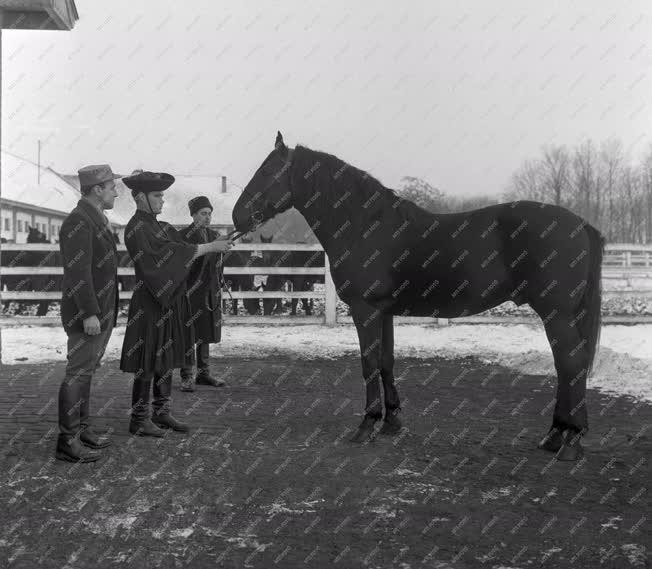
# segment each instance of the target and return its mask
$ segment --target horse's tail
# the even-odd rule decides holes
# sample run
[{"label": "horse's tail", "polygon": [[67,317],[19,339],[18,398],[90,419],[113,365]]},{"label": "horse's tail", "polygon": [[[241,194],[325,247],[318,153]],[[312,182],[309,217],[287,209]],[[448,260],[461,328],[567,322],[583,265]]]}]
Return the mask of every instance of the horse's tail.
[{"label": "horse's tail", "polygon": [[587,379],[591,373],[599,344],[601,327],[602,267],[602,262],[605,243],[605,239],[595,227],[587,224],[585,228],[589,238],[589,270],[586,283],[578,311],[578,330],[582,339],[585,343],[588,358]]}]

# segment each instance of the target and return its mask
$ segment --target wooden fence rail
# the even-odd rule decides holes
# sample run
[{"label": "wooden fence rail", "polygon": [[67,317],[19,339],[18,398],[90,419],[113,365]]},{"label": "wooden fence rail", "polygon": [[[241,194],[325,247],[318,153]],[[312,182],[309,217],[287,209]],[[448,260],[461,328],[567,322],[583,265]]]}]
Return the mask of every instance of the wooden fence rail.
[{"label": "wooden fence rail", "polygon": [[[337,297],[335,287],[330,274],[328,257],[325,253],[324,267],[225,267],[225,275],[245,274],[250,275],[311,275],[324,276],[324,291],[301,291],[297,292],[271,291],[230,292],[233,299],[281,298],[325,298],[325,313],[323,319],[316,320],[328,325],[335,325],[338,321],[336,311]],[[617,294],[649,294],[652,290],[652,245],[609,244],[606,248],[603,264],[603,280],[613,279],[624,280],[630,285],[629,290],[612,291]],[[237,244],[232,251],[248,251],[252,252],[273,251],[306,251],[323,252],[321,245],[271,243],[267,244]],[[16,291],[0,291],[0,302],[36,300],[60,300],[62,291]],[[0,267],[0,275],[63,275],[63,268],[55,266],[38,266],[34,267],[17,265]],[[2,244],[1,251],[14,251],[59,252],[58,244]],[[634,290],[631,286],[633,279],[651,279],[650,287],[642,290]],[[128,267],[119,267],[118,276],[134,276],[134,269]],[[423,321],[446,323],[448,319],[408,318],[410,322]],[[132,291],[120,291],[120,299],[130,299]],[[257,321],[268,320],[263,317],[241,317],[248,320],[253,319]],[[118,245],[118,252],[126,252],[124,245]],[[15,259],[20,264],[20,256]]]}]

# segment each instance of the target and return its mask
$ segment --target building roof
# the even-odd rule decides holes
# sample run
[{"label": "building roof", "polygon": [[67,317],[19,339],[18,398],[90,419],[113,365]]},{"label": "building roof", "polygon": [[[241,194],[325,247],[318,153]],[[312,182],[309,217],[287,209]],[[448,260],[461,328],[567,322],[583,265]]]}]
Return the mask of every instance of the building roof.
[{"label": "building roof", "polygon": [[75,207],[80,196],[77,189],[59,176],[51,168],[40,167],[40,182],[39,178],[39,167],[31,161],[2,150],[0,154],[1,164],[1,197],[6,199],[52,210],[67,214]]}]

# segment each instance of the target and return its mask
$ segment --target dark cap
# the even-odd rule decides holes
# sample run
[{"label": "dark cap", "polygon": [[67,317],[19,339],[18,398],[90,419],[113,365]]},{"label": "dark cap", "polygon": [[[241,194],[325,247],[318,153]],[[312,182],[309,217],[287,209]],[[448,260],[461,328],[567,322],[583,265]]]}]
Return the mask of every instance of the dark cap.
[{"label": "dark cap", "polygon": [[188,201],[188,205],[191,215],[194,215],[198,211],[203,208],[209,208],[213,211],[213,207],[209,200],[206,196],[197,196]]}]

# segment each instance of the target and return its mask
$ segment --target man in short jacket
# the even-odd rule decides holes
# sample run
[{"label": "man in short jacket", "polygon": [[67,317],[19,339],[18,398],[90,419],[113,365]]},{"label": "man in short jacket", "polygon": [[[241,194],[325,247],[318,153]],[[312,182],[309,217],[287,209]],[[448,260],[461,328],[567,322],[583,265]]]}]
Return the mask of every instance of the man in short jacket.
[{"label": "man in short jacket", "polygon": [[82,197],[75,208],[62,223],[59,240],[64,272],[62,290],[61,319],[68,337],[67,348],[67,363],[64,380],[60,386],[58,404],[60,433],[56,450],[56,459],[74,462],[93,462],[100,458],[99,450],[111,444],[92,431],[89,420],[89,403],[92,378],[107,345],[116,321],[118,306],[117,275],[118,258],[112,228],[103,210],[112,209],[117,195],[115,180],[120,176],[114,175],[109,165],[91,165],[78,170]]}]

